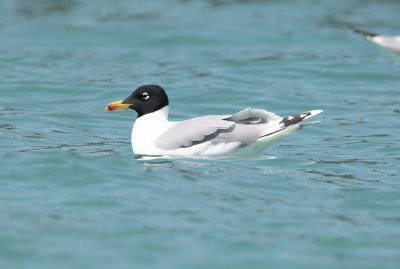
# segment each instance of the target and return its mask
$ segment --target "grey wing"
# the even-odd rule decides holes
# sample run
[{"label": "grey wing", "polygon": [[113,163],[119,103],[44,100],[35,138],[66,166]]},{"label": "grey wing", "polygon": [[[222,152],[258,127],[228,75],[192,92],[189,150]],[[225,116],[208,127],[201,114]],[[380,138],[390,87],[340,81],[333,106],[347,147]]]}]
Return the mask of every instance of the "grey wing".
[{"label": "grey wing", "polygon": [[257,109],[247,108],[231,116],[224,118],[224,120],[234,122],[236,128],[232,132],[228,133],[224,133],[220,135],[216,138],[216,141],[220,141],[227,142],[235,141],[239,142],[244,145],[254,142],[262,136],[266,128],[270,129],[269,128],[270,125],[275,125],[274,123],[278,121],[281,117],[271,112],[261,109]]},{"label": "grey wing", "polygon": [[294,115],[293,116],[281,117],[273,113],[260,109],[255,109],[247,108],[229,117],[225,118],[225,120],[236,122],[236,127],[232,132],[220,135],[216,138],[219,140],[238,141],[245,145],[268,136],[275,134],[284,130],[288,127],[299,123],[304,120],[322,112],[322,110],[314,110]]},{"label": "grey wing", "polygon": [[223,120],[224,116],[203,116],[184,121],[181,122],[173,126],[166,131],[158,138],[156,142],[156,146],[164,149],[168,149],[183,148],[192,146],[214,139],[222,133],[228,133],[232,131],[235,127],[235,123],[231,121]]},{"label": "grey wing", "polygon": [[195,118],[181,122],[173,126],[163,133],[156,141],[156,146],[165,149],[185,148],[209,141],[216,142],[239,142],[243,144],[254,142],[262,135],[267,124],[282,118],[275,114],[261,109],[254,109],[248,108],[230,116],[205,116]]},{"label": "grey wing", "polygon": [[269,122],[272,121],[280,119],[280,116],[262,109],[257,109],[247,108],[233,115],[226,118],[225,119],[225,120],[230,121],[232,121],[239,124],[264,124]]}]

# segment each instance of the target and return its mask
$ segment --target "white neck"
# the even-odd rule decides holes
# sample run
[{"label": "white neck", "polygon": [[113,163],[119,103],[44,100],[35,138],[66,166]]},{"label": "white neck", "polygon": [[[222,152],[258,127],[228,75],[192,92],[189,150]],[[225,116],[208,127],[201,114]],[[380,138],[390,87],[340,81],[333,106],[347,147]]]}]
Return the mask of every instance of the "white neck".
[{"label": "white neck", "polygon": [[167,105],[160,109],[151,113],[146,114],[140,117],[135,121],[139,121],[138,120],[149,122],[147,121],[154,121],[154,120],[158,121],[162,119],[164,120],[168,120],[169,108],[169,106]]},{"label": "white neck", "polygon": [[132,147],[133,151],[137,154],[142,154],[149,149],[154,148],[154,143],[157,138],[170,127],[173,123],[168,122],[168,116],[169,106],[162,107],[163,108],[151,113],[142,116],[136,119],[132,129],[132,133],[131,137]]}]

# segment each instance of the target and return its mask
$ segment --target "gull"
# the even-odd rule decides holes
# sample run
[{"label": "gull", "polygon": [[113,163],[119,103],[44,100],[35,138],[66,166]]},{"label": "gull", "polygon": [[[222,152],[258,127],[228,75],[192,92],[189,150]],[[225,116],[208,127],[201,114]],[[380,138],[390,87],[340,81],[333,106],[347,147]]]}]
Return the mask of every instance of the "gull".
[{"label": "gull", "polygon": [[262,109],[247,108],[232,115],[210,115],[197,117],[182,121],[168,121],[169,103],[168,96],[162,87],[155,85],[144,85],[139,87],[129,96],[123,100],[112,102],[105,107],[105,112],[120,109],[132,109],[136,111],[138,116],[132,128],[131,139],[132,149],[135,154],[154,156],[214,156],[235,153],[260,153],[271,143],[277,139],[292,132],[300,127],[300,122],[322,112],[322,110],[314,110],[286,117],[282,117]]},{"label": "gull", "polygon": [[390,36],[380,35],[366,31],[357,28],[352,26],[349,27],[356,33],[360,34],[366,38],[368,40],[380,46],[391,50],[400,53],[400,35],[398,36]]}]

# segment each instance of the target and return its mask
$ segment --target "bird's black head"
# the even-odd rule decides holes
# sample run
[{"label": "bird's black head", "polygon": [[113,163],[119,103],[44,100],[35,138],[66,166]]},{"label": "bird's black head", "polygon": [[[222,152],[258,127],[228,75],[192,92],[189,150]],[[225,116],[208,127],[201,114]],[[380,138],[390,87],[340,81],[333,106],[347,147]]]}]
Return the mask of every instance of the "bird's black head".
[{"label": "bird's black head", "polygon": [[139,87],[129,96],[122,101],[118,101],[111,103],[106,107],[106,111],[113,110],[121,108],[130,108],[134,110],[138,113],[138,117],[151,113],[160,109],[168,105],[169,103],[168,98],[163,88],[157,85],[144,85]]}]

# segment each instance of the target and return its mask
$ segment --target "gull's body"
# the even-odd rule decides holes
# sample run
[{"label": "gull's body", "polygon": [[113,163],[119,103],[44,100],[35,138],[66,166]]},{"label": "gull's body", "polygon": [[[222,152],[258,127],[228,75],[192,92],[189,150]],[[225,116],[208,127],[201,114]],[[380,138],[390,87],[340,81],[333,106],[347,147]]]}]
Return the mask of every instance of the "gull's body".
[{"label": "gull's body", "polygon": [[353,30],[355,32],[362,35],[363,36],[367,39],[376,44],[380,46],[391,50],[400,53],[400,36],[390,36],[380,35],[362,30],[354,27],[351,27]]},{"label": "gull's body", "polygon": [[140,87],[130,96],[124,100],[111,103],[106,107],[106,111],[121,108],[131,108],[136,110],[139,115],[133,126],[131,140],[133,150],[136,154],[147,155],[199,156],[211,156],[228,154],[234,152],[260,152],[274,140],[287,134],[298,128],[301,121],[322,112],[322,110],[315,110],[288,117],[281,117],[273,113],[259,109],[245,109],[233,115],[208,115],[178,122],[168,121],[168,99],[163,89],[155,85],[145,85]]}]

